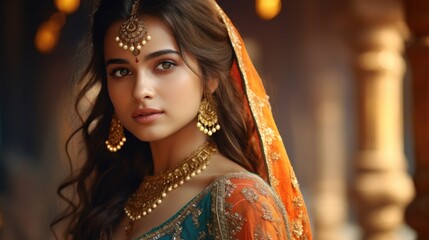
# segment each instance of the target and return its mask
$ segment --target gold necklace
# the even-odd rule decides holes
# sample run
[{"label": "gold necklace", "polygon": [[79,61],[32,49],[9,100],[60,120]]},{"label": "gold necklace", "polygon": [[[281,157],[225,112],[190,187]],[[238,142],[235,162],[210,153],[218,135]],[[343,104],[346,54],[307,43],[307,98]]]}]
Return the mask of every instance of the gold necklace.
[{"label": "gold necklace", "polygon": [[162,203],[162,199],[166,197],[168,193],[185,183],[205,169],[209,162],[210,157],[218,151],[213,144],[206,142],[193,152],[190,156],[185,159],[176,167],[156,176],[146,176],[139,187],[136,192],[129,197],[125,205],[124,210],[129,219],[128,225],[125,228],[125,232],[128,237],[131,234],[134,226],[134,222],[149,214],[154,211],[158,205]]}]

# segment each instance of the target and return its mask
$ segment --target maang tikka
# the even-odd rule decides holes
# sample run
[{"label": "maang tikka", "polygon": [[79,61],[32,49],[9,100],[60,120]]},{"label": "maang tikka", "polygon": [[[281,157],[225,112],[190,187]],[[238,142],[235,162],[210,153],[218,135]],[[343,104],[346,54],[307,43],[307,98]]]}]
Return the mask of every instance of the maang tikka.
[{"label": "maang tikka", "polygon": [[121,25],[118,36],[115,39],[115,41],[119,42],[119,47],[120,47],[126,50],[130,50],[135,57],[136,57],[135,61],[137,62],[139,61],[137,57],[140,53],[143,46],[147,45],[147,41],[151,40],[151,37],[148,32],[144,21],[138,18],[138,12],[139,0],[135,0],[133,4],[130,18]]},{"label": "maang tikka", "polygon": [[217,131],[220,130],[220,126],[218,123],[218,116],[212,102],[206,99],[208,98],[204,98],[201,103],[199,109],[197,127],[204,133],[210,136]]},{"label": "maang tikka", "polygon": [[116,152],[121,149],[124,144],[126,140],[123,127],[116,113],[114,113],[112,117],[108,138],[105,142],[107,149],[111,152]]}]

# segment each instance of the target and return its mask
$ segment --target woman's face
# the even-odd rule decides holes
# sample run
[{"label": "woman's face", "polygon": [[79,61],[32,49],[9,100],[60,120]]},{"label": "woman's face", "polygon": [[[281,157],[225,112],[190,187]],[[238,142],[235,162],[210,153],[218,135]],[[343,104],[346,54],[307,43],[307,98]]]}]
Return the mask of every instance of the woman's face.
[{"label": "woman's face", "polygon": [[197,114],[203,91],[202,81],[188,66],[198,71],[197,61],[192,56],[186,55],[187,66],[183,60],[170,30],[160,19],[149,16],[143,16],[148,31],[151,39],[142,49],[138,57],[140,61],[136,62],[136,58],[130,51],[120,48],[115,40],[122,22],[114,24],[108,28],[105,38],[105,46],[104,51],[107,79],[108,92],[116,113],[123,125],[127,129],[139,139],[143,141],[156,141],[161,140],[185,129],[189,131],[197,131],[195,118]]}]

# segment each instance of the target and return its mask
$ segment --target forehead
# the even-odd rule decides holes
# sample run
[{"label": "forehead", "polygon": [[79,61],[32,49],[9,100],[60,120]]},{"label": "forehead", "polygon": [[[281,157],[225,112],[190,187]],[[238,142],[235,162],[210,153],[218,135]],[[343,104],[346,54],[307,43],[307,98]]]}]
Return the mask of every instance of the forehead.
[{"label": "forehead", "polygon": [[[139,58],[146,55],[160,50],[169,49],[178,51],[176,41],[171,31],[167,25],[160,19],[156,17],[145,15],[139,17],[139,19],[143,20],[146,26],[148,32],[151,37],[151,41],[147,41],[147,45],[143,46],[139,55]],[[104,40],[104,54],[106,59],[114,57],[127,58],[133,59],[135,58],[131,51],[119,47],[119,43],[114,39],[119,35],[119,30],[124,21],[118,21],[113,24],[107,29]]]}]

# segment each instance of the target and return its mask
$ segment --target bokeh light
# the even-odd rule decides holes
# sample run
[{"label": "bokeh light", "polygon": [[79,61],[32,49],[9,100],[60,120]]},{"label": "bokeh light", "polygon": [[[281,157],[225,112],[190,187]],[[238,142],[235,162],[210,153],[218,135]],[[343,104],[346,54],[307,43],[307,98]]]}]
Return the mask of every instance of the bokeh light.
[{"label": "bokeh light", "polygon": [[265,20],[270,20],[277,16],[281,10],[282,7],[281,0],[256,0],[256,11],[259,17],[260,17]]},{"label": "bokeh light", "polygon": [[35,38],[35,45],[38,51],[42,53],[50,53],[55,47],[57,43],[59,35],[59,31],[55,29],[54,25],[52,24],[48,21],[41,24],[38,29]]},{"label": "bokeh light", "polygon": [[66,14],[70,14],[74,12],[79,8],[80,4],[80,0],[55,0],[55,5],[59,11],[60,11]]}]

